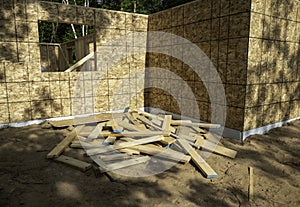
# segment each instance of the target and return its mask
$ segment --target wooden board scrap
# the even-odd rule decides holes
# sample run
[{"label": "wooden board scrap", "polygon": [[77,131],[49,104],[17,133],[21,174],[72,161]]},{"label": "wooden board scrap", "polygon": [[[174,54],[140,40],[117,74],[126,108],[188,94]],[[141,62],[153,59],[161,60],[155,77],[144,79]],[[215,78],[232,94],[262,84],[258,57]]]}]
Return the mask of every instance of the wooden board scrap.
[{"label": "wooden board scrap", "polygon": [[62,155],[61,155],[53,160],[55,160],[55,161],[63,163],[78,169],[84,172],[91,168],[92,166],[91,164],[77,159],[74,159],[74,158]]},{"label": "wooden board scrap", "polygon": [[162,136],[155,136],[151,137],[139,139],[131,142],[126,142],[109,146],[105,147],[101,146],[101,147],[95,149],[91,149],[87,150],[87,154],[90,155],[92,155],[99,154],[116,150],[129,147],[138,145],[145,144],[149,143],[163,140],[165,138]]},{"label": "wooden board scrap", "polygon": [[70,144],[75,138],[77,135],[76,130],[80,131],[83,126],[78,126],[78,127],[68,134],[64,140],[63,140],[58,144],[57,144],[55,148],[47,154],[47,158],[50,159],[52,159],[58,157]]},{"label": "wooden board scrap", "polygon": [[190,154],[191,158],[195,164],[196,164],[199,169],[204,175],[207,178],[216,178],[217,176],[217,174],[207,163],[196,151],[187,141],[181,138],[179,139],[178,140],[179,143],[187,153]]},{"label": "wooden board scrap", "polygon": [[136,158],[132,159],[126,160],[123,161],[110,164],[107,164],[104,169],[101,166],[100,171],[103,172],[107,172],[117,170],[119,169],[128,167],[139,164],[144,163],[150,160],[151,158],[148,156],[145,156]]},{"label": "wooden board scrap", "polygon": [[195,146],[200,147],[203,149],[213,152],[217,154],[219,154],[227,157],[234,158],[236,157],[237,152],[234,150],[218,145],[216,143],[208,141],[209,140],[205,140],[201,137],[199,137],[196,139]]}]

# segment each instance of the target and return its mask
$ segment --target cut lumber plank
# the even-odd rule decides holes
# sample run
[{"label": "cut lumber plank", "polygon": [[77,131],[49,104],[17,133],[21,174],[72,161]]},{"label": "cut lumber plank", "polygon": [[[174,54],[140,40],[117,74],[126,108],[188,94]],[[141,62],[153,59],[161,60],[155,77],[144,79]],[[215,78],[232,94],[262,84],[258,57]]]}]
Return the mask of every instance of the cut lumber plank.
[{"label": "cut lumber plank", "polygon": [[108,137],[104,140],[103,144],[106,145],[114,144],[116,140],[116,137],[108,136],[110,137]]},{"label": "cut lumber plank", "polygon": [[112,129],[114,133],[121,133],[123,131],[123,127],[121,127],[119,126],[117,121],[113,120],[110,121]]},{"label": "cut lumber plank", "polygon": [[[125,120],[121,120],[123,121],[118,122],[119,126],[120,126],[128,130],[133,131],[150,131],[147,129],[146,128],[143,124],[144,127],[137,126],[127,122]],[[141,123],[137,124],[140,125],[140,124]]]},{"label": "cut lumber plank", "polygon": [[106,165],[104,169],[100,168],[100,171],[103,172],[107,172],[117,170],[119,169],[128,167],[139,164],[144,163],[150,160],[151,158],[148,156],[144,156],[142,157],[136,158],[122,161],[120,162],[109,164]]},{"label": "cut lumber plank", "polygon": [[136,126],[140,124],[133,115],[132,113],[128,112],[129,113],[125,113],[126,118],[133,124]]},{"label": "cut lumber plank", "polygon": [[147,112],[137,109],[134,109],[131,111],[136,112],[139,114],[141,114],[145,116],[153,119],[157,119],[162,121],[165,119],[163,118],[153,114],[151,114]]},{"label": "cut lumber plank", "polygon": [[72,142],[70,146],[71,148],[80,149],[85,149],[98,148],[99,146],[93,144],[81,142],[82,143],[78,142]]},{"label": "cut lumber plank", "polygon": [[172,120],[171,123],[171,125],[176,125],[174,126],[182,125],[184,123],[192,123],[192,121],[190,120]]},{"label": "cut lumber plank", "polygon": [[140,155],[140,151],[134,149],[128,148],[122,148],[124,149],[120,149],[117,151],[128,154],[129,155]]},{"label": "cut lumber plank", "polygon": [[207,163],[196,151],[187,141],[181,138],[179,138],[178,141],[179,143],[185,151],[189,154],[190,154],[192,160],[204,175],[207,178],[216,178],[217,176],[217,174]]},{"label": "cut lumber plank", "polygon": [[232,158],[235,158],[237,153],[237,151],[231,149],[218,145],[215,143],[204,139],[200,137],[197,137],[196,142],[194,144],[195,146],[200,147],[205,150],[207,150],[215,153],[221,155]]},{"label": "cut lumber plank", "polygon": [[176,142],[176,139],[173,138],[169,136],[168,137],[164,137],[164,139],[160,141],[163,145],[170,145]]},{"label": "cut lumber plank", "polygon": [[69,119],[67,120],[51,121],[49,121],[49,124],[53,126],[55,128],[62,128],[70,126],[74,125],[73,124],[73,119]]},{"label": "cut lumber plank", "polygon": [[248,195],[248,200],[251,201],[253,199],[254,189],[253,172],[253,167],[248,167],[249,180]]},{"label": "cut lumber plank", "polygon": [[84,172],[91,168],[92,166],[91,164],[77,159],[74,159],[74,158],[62,155],[61,155],[53,160],[55,160],[55,161],[63,163],[78,169]]},{"label": "cut lumber plank", "polygon": [[192,123],[182,122],[180,126],[188,126],[195,127],[210,128],[219,128],[222,126],[218,124],[204,123]]},{"label": "cut lumber plank", "polygon": [[101,123],[97,124],[97,125],[93,131],[89,134],[87,138],[90,139],[94,139],[98,138],[99,135],[102,131],[103,127],[105,124],[106,123]]},{"label": "cut lumber plank", "polygon": [[56,145],[54,149],[47,154],[47,158],[50,159],[52,159],[58,157],[70,144],[75,138],[77,135],[76,130],[78,130],[80,131],[83,126],[84,125],[77,127],[77,129],[75,129],[67,135],[65,139],[63,139],[60,143]]},{"label": "cut lumber plank", "polygon": [[[116,133],[106,132],[102,131],[102,133],[100,133],[98,137],[106,137],[110,136],[115,137],[124,137],[122,136],[131,137],[141,137],[154,136],[161,135],[165,136],[169,136],[170,133],[161,131],[146,131],[128,132]],[[82,136],[85,136],[85,134],[83,133],[79,134]]]},{"label": "cut lumber plank", "polygon": [[92,155],[99,154],[116,150],[133,146],[150,143],[153,142],[160,141],[165,138],[164,137],[160,135],[161,136],[157,136],[145,138],[140,139],[130,142],[126,142],[109,146],[104,147],[102,146],[98,148],[94,149],[91,149],[87,150],[87,154],[90,155]]},{"label": "cut lumber plank", "polygon": [[160,127],[162,126],[162,121],[156,118],[152,118],[151,121],[152,123]]},{"label": "cut lumber plank", "polygon": [[94,52],[91,53],[81,59],[75,64],[63,72],[71,72],[75,70],[77,68],[83,65],[85,62],[94,57]]},{"label": "cut lumber plank", "polygon": [[127,155],[123,153],[115,153],[117,154],[105,155],[100,155],[99,158],[102,159],[102,160],[108,162],[106,161],[110,161],[123,160],[131,158]]},{"label": "cut lumber plank", "polygon": [[171,131],[170,126],[171,128],[172,115],[165,115],[163,122],[163,123],[162,127],[163,131]]},{"label": "cut lumber plank", "polygon": [[[128,148],[133,149],[134,149],[146,154],[151,155],[155,155],[160,157],[182,162],[186,163],[190,161],[191,157],[180,152],[170,149],[163,148],[153,144],[147,144],[143,145],[139,145],[131,147]],[[134,141],[134,139],[130,138],[121,138],[121,140],[130,141]]]},{"label": "cut lumber plank", "polygon": [[155,145],[140,145],[136,146],[130,147],[130,149],[134,149],[139,151],[145,154],[158,156],[159,157],[168,159],[173,160],[177,162],[182,162],[187,163],[190,161],[191,157],[182,153],[176,151],[171,149],[162,148]]}]

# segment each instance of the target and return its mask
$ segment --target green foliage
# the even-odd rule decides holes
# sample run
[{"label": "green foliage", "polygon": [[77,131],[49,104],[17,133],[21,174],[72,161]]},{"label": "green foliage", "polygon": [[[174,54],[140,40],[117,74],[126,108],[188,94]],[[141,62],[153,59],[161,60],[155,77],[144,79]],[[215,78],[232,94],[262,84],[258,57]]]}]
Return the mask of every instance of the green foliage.
[{"label": "green foliage", "polygon": [[[73,31],[70,24],[55,23],[39,21],[39,40],[40,42],[49,43],[61,43],[69,41],[75,39]],[[81,26],[83,25],[74,25],[77,37],[81,37],[82,35],[82,31]],[[92,34],[93,32],[93,27],[88,27],[88,34]]]},{"label": "green foliage", "polygon": [[[106,9],[122,11],[130,12],[134,12],[134,2],[136,2],[136,12],[143,14],[150,14],[192,1],[193,0],[89,0],[89,7],[103,8]],[[39,34],[40,42],[55,43],[62,43],[71,40],[75,39],[74,34],[72,30],[71,25],[67,24],[63,24],[44,22],[39,22]],[[86,0],[68,0],[69,4],[75,5],[74,4],[83,6]],[[78,37],[82,36],[81,25],[74,25],[75,30]],[[93,28],[89,26],[88,34],[91,34],[93,32]],[[47,0],[53,2],[62,3],[62,0]]]}]

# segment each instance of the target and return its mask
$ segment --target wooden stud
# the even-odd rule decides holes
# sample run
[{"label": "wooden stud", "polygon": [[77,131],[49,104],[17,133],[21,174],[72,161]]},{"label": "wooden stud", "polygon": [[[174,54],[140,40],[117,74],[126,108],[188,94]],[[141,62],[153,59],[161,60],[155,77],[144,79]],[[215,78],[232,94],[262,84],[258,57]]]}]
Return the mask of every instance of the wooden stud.
[{"label": "wooden stud", "polygon": [[164,137],[164,139],[160,141],[163,145],[170,145],[176,142],[176,139],[173,138],[169,136],[170,137]]},{"label": "wooden stud", "polygon": [[165,115],[163,122],[162,129],[164,131],[172,132],[171,131],[171,127],[172,115]]},{"label": "wooden stud", "polygon": [[[102,131],[102,133],[100,133],[98,137],[109,137],[107,136],[116,137],[141,137],[154,136],[161,135],[165,136],[169,136],[170,133],[166,132],[158,131],[145,131],[129,132],[125,132],[125,131],[121,133],[114,133]],[[81,132],[81,136],[84,136],[88,134],[82,133]]]},{"label": "wooden stud", "polygon": [[144,156],[142,157],[136,158],[114,163],[106,165],[104,169],[100,168],[99,168],[101,172],[107,172],[117,170],[119,169],[128,167],[139,164],[144,163],[150,160],[151,158],[148,156]]},{"label": "wooden stud", "polygon": [[98,137],[102,130],[104,125],[106,124],[104,123],[101,123],[97,124],[97,125],[93,131],[89,134],[87,138],[90,139],[94,139],[98,138]]},{"label": "wooden stud", "polygon": [[87,150],[87,154],[90,155],[92,155],[104,153],[120,149],[129,147],[138,145],[145,144],[149,143],[163,140],[164,137],[162,136],[153,136],[155,137],[150,137],[137,140],[130,142],[122,143],[105,147],[102,146],[96,149],[91,149]]},{"label": "wooden stud", "polygon": [[185,151],[189,154],[190,154],[191,158],[193,161],[204,175],[207,178],[216,178],[217,176],[216,172],[209,166],[206,162],[196,151],[186,140],[179,138],[178,141],[179,143]]},{"label": "wooden stud", "polygon": [[57,145],[56,146],[52,151],[47,154],[47,158],[50,159],[52,159],[58,157],[70,144],[75,138],[77,135],[76,130],[78,130],[80,131],[83,126],[83,125],[76,128],[78,129],[74,129],[72,132],[68,134],[64,140],[63,140]]},{"label": "wooden stud", "polygon": [[134,149],[126,148],[122,148],[124,149],[120,149],[117,151],[124,153],[125,153],[129,155],[140,155],[140,151]]},{"label": "wooden stud", "polygon": [[63,163],[78,169],[84,172],[91,168],[92,166],[91,164],[77,159],[74,159],[74,158],[62,155],[61,155],[53,160],[55,160],[55,161]]},{"label": "wooden stud", "polygon": [[114,144],[116,140],[116,137],[114,137],[110,136],[106,138],[103,142],[103,144],[107,145]]},{"label": "wooden stud", "polygon": [[67,72],[71,72],[75,70],[77,68],[83,65],[85,62],[94,57],[94,52],[91,53],[84,57],[75,64],[66,70],[64,71]]},{"label": "wooden stud", "polygon": [[232,158],[235,158],[237,153],[237,151],[221,146],[216,143],[206,140],[205,140],[201,137],[197,137],[195,144],[195,146],[200,147],[205,150],[207,150],[215,153],[221,155]]},{"label": "wooden stud", "polygon": [[[174,150],[161,147],[158,146],[153,144],[147,144],[143,145],[139,145],[131,147],[130,148],[130,149],[134,149],[146,154],[160,156],[158,157],[167,158],[176,161],[178,161],[186,163],[190,161],[191,157],[180,152]],[[134,141],[134,139],[130,138],[121,138],[121,140],[130,141]]]},{"label": "wooden stud", "polygon": [[248,167],[249,180],[248,195],[248,200],[251,201],[253,199],[254,189],[253,172],[253,167]]}]

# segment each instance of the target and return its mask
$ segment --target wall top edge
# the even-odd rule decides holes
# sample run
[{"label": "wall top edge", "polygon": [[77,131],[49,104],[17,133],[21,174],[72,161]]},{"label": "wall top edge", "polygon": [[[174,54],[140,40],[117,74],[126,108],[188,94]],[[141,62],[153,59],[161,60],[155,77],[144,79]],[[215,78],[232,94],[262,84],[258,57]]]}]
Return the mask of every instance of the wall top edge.
[{"label": "wall top edge", "polygon": [[121,11],[113,10],[98,8],[90,7],[86,7],[78,5],[70,5],[54,2],[38,1],[41,3],[56,5],[64,5],[74,7],[82,8],[91,9],[97,11],[103,11],[117,13],[123,14],[127,14],[139,16],[143,17],[147,17],[150,15],[135,13],[133,13]]}]

